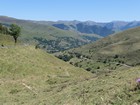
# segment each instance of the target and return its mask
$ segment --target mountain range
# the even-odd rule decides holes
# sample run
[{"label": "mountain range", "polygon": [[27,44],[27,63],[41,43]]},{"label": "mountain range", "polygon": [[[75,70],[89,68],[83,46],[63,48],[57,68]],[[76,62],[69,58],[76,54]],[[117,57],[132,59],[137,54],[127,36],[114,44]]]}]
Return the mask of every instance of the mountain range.
[{"label": "mountain range", "polygon": [[[83,33],[93,33],[98,34],[102,36],[106,36],[112,33],[114,32],[112,31],[116,32],[126,30],[130,28],[134,28],[140,26],[140,21],[133,21],[129,22],[123,21],[116,21],[108,22],[104,22],[100,23],[102,22],[86,21],[82,21],[84,22],[75,20],[73,21],[55,21],[57,22],[49,21],[33,21],[36,23],[51,25],[61,29],[68,30],[73,30]],[[96,28],[106,28],[108,32],[107,34],[103,33],[102,32],[100,29],[101,32],[99,33],[93,30],[96,30]]]},{"label": "mountain range", "polygon": [[0,23],[7,25],[10,24],[15,23],[21,26],[22,30],[20,40],[27,43],[36,45],[37,47],[45,49],[48,52],[54,53],[55,52],[63,51],[69,49],[74,48],[90,43],[99,39],[107,36],[114,33],[128,29],[140,26],[140,22],[138,21],[129,22],[119,21],[115,21],[106,23],[102,23],[91,21],[87,21],[83,22],[75,20],[73,21],[55,21],[57,22],[49,21],[40,21],[26,20],[13,18],[5,16],[0,16]]}]

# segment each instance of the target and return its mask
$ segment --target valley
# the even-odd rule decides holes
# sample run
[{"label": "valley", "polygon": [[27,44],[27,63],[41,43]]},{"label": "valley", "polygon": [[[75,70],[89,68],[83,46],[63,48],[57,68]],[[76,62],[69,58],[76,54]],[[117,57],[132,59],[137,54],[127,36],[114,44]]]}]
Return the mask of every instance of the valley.
[{"label": "valley", "polygon": [[139,27],[137,28],[131,29],[111,35],[110,36],[97,41],[87,45],[83,46],[79,48],[76,48],[62,52],[58,53],[56,53],[56,56],[59,58],[69,62],[71,64],[76,66],[81,67],[85,69],[94,73],[99,72],[99,71],[104,72],[107,70],[107,72],[111,70],[116,70],[114,69],[120,68],[132,66],[136,66],[140,64],[140,58],[139,54],[140,48],[140,29]]},{"label": "valley", "polygon": [[[136,80],[140,78],[140,27],[134,27],[138,25],[135,25],[132,29],[123,30],[120,27],[124,27],[128,26],[129,23],[122,22],[110,29],[103,28],[106,25],[102,23],[98,26],[94,27],[95,22],[87,23],[91,25],[77,22],[79,21],[71,22],[59,22],[59,24],[65,23],[67,25],[59,25],[54,22],[44,22],[38,21],[24,20],[6,17],[1,16],[0,19],[0,23],[5,26],[9,28],[10,25],[14,23],[21,27],[21,34],[18,39],[17,43],[15,43],[13,38],[8,31],[5,35],[0,29],[0,104],[3,105],[136,105],[140,104],[140,97],[139,95],[140,91],[139,82]],[[76,24],[81,24],[82,28],[78,31]],[[100,30],[100,32],[95,34],[93,31]],[[107,30],[104,35],[99,34]],[[81,31],[87,29],[86,33]],[[73,27],[71,24],[75,24]],[[71,28],[76,26],[77,28]],[[93,26],[95,30],[92,30]],[[101,31],[102,29],[106,30]]]}]

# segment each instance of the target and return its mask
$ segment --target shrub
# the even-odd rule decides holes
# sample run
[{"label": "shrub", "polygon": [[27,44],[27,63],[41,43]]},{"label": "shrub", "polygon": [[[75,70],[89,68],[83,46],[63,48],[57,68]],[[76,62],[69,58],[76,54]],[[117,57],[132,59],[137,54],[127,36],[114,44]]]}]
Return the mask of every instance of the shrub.
[{"label": "shrub", "polygon": [[91,68],[86,68],[87,71],[91,71]]},{"label": "shrub", "polygon": [[114,58],[115,59],[119,57],[118,55],[115,55]]},{"label": "shrub", "polygon": [[97,69],[100,69],[100,66],[98,66]]},{"label": "shrub", "polygon": [[9,93],[11,94],[15,94],[19,92],[20,91],[16,89],[12,89]]}]

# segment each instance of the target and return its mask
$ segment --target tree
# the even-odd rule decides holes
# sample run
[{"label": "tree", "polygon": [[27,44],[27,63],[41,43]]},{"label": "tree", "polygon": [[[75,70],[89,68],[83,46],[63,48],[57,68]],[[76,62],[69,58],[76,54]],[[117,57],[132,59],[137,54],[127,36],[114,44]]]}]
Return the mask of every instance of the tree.
[{"label": "tree", "polygon": [[21,32],[21,28],[17,25],[15,24],[11,24],[10,27],[10,35],[13,36],[13,37],[15,41],[15,45],[17,43],[17,39],[19,36]]}]

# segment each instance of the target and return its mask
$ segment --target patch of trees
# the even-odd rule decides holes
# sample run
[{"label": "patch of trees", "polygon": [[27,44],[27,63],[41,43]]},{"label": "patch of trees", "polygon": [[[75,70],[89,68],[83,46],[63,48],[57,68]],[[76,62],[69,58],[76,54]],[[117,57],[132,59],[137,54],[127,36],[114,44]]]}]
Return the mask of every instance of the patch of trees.
[{"label": "patch of trees", "polygon": [[9,27],[4,25],[0,23],[0,33],[2,34],[11,35],[14,39],[15,43],[17,43],[17,40],[21,32],[21,30],[20,26],[19,26],[16,24],[11,24]]},{"label": "patch of trees", "polygon": [[73,48],[78,47],[82,45],[86,44],[86,43],[80,40],[72,38],[73,37],[56,37],[55,35],[56,39],[57,40],[48,40],[43,38],[35,37],[34,38],[37,42],[38,40],[38,45],[36,45],[40,48],[44,49],[44,48],[48,51],[46,52],[53,53],[66,50]]},{"label": "patch of trees", "polygon": [[63,60],[67,62],[67,61],[71,61],[69,60],[73,58],[73,56],[69,55],[60,55],[56,57],[58,57],[58,58]]}]

